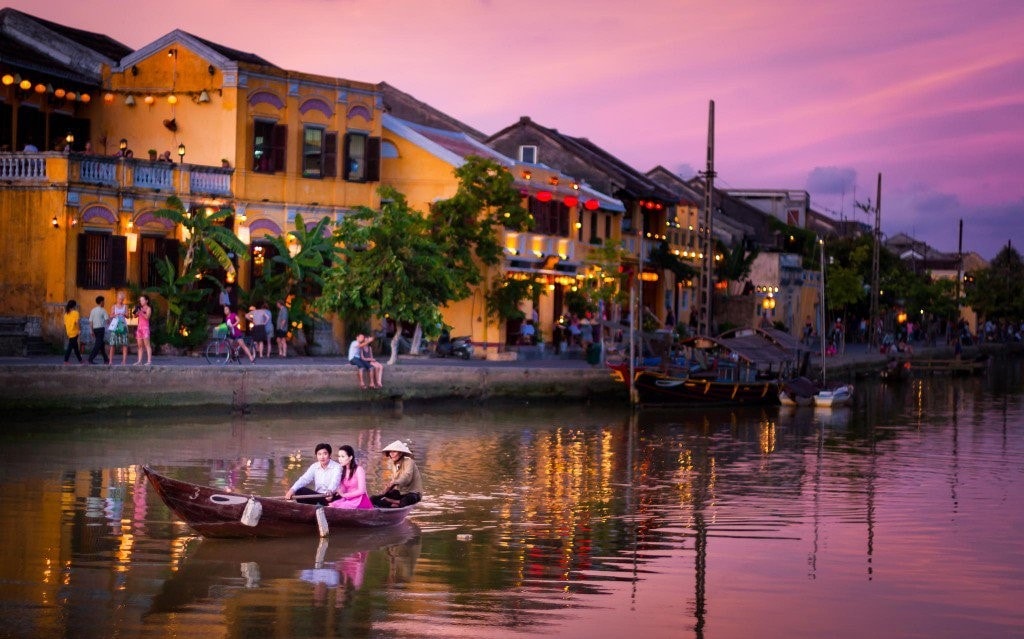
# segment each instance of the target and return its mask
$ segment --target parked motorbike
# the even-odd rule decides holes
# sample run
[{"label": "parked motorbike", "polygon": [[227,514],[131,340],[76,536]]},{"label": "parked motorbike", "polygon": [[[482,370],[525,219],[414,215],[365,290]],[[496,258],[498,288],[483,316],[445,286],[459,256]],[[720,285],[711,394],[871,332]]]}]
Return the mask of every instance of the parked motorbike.
[{"label": "parked motorbike", "polygon": [[434,356],[439,358],[450,357],[458,357],[465,360],[469,360],[473,354],[473,347],[470,336],[462,336],[453,338],[452,339],[446,331],[441,334],[437,342],[435,349]]}]

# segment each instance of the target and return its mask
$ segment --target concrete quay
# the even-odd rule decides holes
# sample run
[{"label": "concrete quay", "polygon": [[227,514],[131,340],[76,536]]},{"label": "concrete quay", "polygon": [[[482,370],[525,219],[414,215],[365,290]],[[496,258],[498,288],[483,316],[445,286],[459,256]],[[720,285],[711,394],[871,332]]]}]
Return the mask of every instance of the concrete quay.
[{"label": "concrete quay", "polygon": [[[61,356],[51,355],[21,358],[0,358],[0,411],[52,413],[114,409],[186,407],[244,411],[257,407],[322,406],[342,404],[355,406],[382,405],[451,400],[564,401],[585,403],[595,401],[628,402],[625,386],[616,383],[603,365],[589,365],[582,359],[550,356],[513,361],[463,360],[401,356],[395,366],[385,366],[383,390],[360,390],[354,368],[341,357],[299,357],[258,359],[255,364],[210,365],[201,357],[155,357],[151,366],[127,365],[64,365]],[[878,375],[888,357],[858,344],[848,346],[845,352],[824,360],[829,380],[838,380]],[[952,348],[942,347],[917,347],[911,359],[952,358]],[[820,376],[821,358],[813,355],[810,362],[810,377]],[[964,349],[963,358],[975,357],[983,349],[972,347]],[[1005,351],[1003,344],[983,348]]]},{"label": "concrete quay", "polygon": [[625,401],[629,398],[623,385],[615,383],[605,366],[591,366],[583,360],[547,358],[524,361],[498,362],[401,356],[396,365],[384,367],[382,390],[360,390],[354,367],[341,357],[300,357],[258,359],[255,364],[210,365],[201,357],[154,357],[151,366],[133,366],[134,355],[127,366],[79,365],[74,359],[66,366],[61,357],[54,355],[24,358],[0,358],[0,410],[51,413],[127,408],[208,407],[242,411],[258,406],[307,406],[345,404],[361,405],[376,404],[392,406],[406,402],[458,400],[481,402],[488,400]]}]

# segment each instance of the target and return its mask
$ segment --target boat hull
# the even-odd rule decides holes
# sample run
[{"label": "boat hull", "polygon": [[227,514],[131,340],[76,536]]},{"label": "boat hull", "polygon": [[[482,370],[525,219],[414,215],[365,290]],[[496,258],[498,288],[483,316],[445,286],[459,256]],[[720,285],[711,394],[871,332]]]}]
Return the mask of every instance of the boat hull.
[{"label": "boat hull", "polygon": [[849,405],[852,401],[853,387],[849,385],[844,385],[828,390],[823,390],[816,394],[813,399],[814,406],[822,408],[829,408]]},{"label": "boat hull", "polygon": [[779,404],[779,384],[775,379],[755,382],[725,382],[699,378],[681,378],[668,376],[657,373],[642,371],[635,376],[634,383],[641,403],[652,405],[676,404],[681,405],[746,405]]},{"label": "boat hull", "polygon": [[[204,537],[223,538],[317,536],[320,531],[317,518],[317,506],[289,500],[244,495],[173,479],[159,474],[146,466],[143,470],[151,485],[167,506],[196,532]],[[391,526],[403,522],[413,506],[403,508],[385,509],[357,509],[323,508],[330,533],[348,530]],[[250,497],[260,504],[263,513],[254,527],[242,523],[243,514]]]}]

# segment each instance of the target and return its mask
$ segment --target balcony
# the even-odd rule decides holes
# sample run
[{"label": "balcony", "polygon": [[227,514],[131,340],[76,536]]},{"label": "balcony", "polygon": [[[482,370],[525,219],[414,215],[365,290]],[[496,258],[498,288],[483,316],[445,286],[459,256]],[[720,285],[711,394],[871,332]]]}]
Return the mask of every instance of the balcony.
[{"label": "balcony", "polygon": [[0,153],[0,181],[6,181],[12,186],[16,183],[57,183],[66,181],[69,185],[88,185],[117,189],[121,188],[180,195],[198,195],[227,198],[232,197],[231,178],[233,169],[191,164],[179,164],[93,155],[51,153]]}]

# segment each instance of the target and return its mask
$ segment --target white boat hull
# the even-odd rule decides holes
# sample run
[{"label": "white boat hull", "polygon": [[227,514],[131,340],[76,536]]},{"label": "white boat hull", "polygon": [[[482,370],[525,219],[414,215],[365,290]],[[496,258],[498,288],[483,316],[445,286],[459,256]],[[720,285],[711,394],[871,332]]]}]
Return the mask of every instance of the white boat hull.
[{"label": "white boat hull", "polygon": [[829,408],[833,407],[846,406],[852,402],[853,386],[848,384],[827,390],[822,390],[814,396],[814,405],[817,407]]}]

